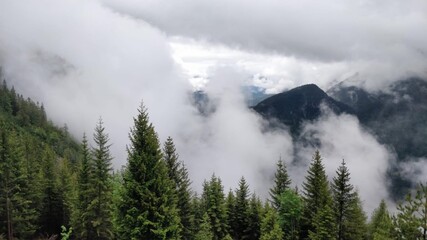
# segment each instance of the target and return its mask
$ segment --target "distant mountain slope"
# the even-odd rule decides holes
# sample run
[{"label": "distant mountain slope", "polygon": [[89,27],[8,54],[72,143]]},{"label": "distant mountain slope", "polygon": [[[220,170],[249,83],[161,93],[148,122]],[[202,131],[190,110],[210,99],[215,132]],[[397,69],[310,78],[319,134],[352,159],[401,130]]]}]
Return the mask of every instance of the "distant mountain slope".
[{"label": "distant mountain slope", "polygon": [[311,121],[317,119],[321,113],[321,106],[323,104],[332,110],[336,114],[346,113],[351,114],[355,114],[355,111],[347,105],[335,100],[327,95],[326,93],[317,86],[313,84],[307,84],[279,94],[277,94],[262,101],[252,108],[266,118],[273,118],[277,119],[282,123],[290,127],[291,131],[295,133],[298,131],[303,121]]},{"label": "distant mountain slope", "polygon": [[3,82],[0,87],[0,132],[9,131],[16,132],[20,138],[30,141],[37,145],[36,149],[43,149],[46,145],[50,148],[60,157],[69,159],[72,163],[77,162],[79,157],[80,145],[68,132],[66,126],[62,128],[57,127],[47,118],[45,110],[42,104],[36,102],[17,93],[13,87],[9,88],[6,83],[6,82],[2,77],[0,71],[0,79],[3,79]]},{"label": "distant mountain slope", "polygon": [[427,81],[419,78],[411,78],[394,83],[387,91],[382,91],[370,93],[360,88],[354,87],[346,87],[340,84],[328,91],[336,99],[354,108],[360,121],[371,130],[377,136],[380,141],[393,147],[401,161],[407,161],[414,157],[418,158],[427,156]]}]

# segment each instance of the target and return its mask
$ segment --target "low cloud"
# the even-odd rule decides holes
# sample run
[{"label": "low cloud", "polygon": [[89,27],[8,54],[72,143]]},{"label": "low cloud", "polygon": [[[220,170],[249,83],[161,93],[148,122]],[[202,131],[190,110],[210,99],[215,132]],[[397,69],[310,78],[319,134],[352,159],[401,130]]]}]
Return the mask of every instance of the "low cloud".
[{"label": "low cloud", "polygon": [[310,136],[310,139],[319,142],[321,146],[304,146],[300,143],[296,147],[298,154],[298,158],[302,160],[294,166],[291,172],[296,180],[300,183],[304,180],[301,176],[304,176],[310,162],[311,157],[317,148],[320,152],[325,165],[327,175],[331,181],[334,176],[343,159],[345,160],[350,172],[351,182],[359,192],[364,205],[365,209],[369,215],[376,208],[382,199],[389,199],[388,190],[389,183],[385,176],[388,169],[390,160],[393,159],[393,155],[387,150],[386,146],[379,144],[377,140],[365,130],[361,126],[358,120],[353,116],[343,114],[338,116],[325,109],[324,115],[318,120],[312,123],[309,123],[304,126],[303,135]]},{"label": "low cloud", "polygon": [[[310,25],[321,27],[316,23],[329,7],[334,13],[343,8],[343,14],[349,13],[348,7],[338,3],[338,9],[332,6],[333,1],[326,2],[320,15],[316,15],[315,8],[306,10],[314,16],[292,34],[288,25],[297,18],[296,14],[286,15],[295,10],[302,11],[298,5],[290,2],[268,2],[286,12],[269,11],[260,3],[248,3],[244,10],[235,6],[229,10],[224,9],[222,1],[197,3],[187,0],[184,7],[177,7],[172,2],[160,11],[151,10],[156,7],[162,7],[163,1],[146,1],[147,7],[152,16],[139,19],[114,11],[97,1],[69,0],[58,1],[50,0],[32,1],[0,1],[0,63],[9,82],[22,94],[45,104],[49,116],[59,125],[66,123],[73,135],[79,138],[85,130],[90,135],[100,115],[104,119],[106,130],[110,135],[116,169],[127,162],[125,147],[128,142],[128,133],[142,98],[162,142],[170,135],[174,138],[180,157],[189,168],[194,188],[200,191],[202,182],[214,172],[222,178],[226,189],[236,187],[240,177],[245,175],[252,189],[265,198],[276,167],[275,163],[281,156],[290,166],[295,149],[304,158],[303,166],[289,168],[295,183],[300,184],[315,148],[294,147],[287,131],[268,131],[264,120],[246,106],[241,87],[253,74],[246,66],[230,64],[212,68],[208,72],[210,79],[204,88],[215,105],[215,111],[207,116],[201,116],[190,102],[191,86],[182,70],[174,61],[168,38],[162,31],[186,34],[183,28],[186,22],[180,21],[180,17],[188,15],[190,10],[195,10],[192,20],[207,31],[219,33],[217,41],[261,51],[277,50],[311,59],[316,55],[327,62],[345,58],[353,53],[347,51],[345,45],[354,43],[351,37],[338,38],[338,42],[328,43],[329,37],[318,38],[318,31],[309,34]],[[346,159],[352,174],[353,183],[358,187],[369,209],[378,203],[380,198],[386,197],[384,173],[388,165],[387,161],[388,153],[375,139],[362,129],[354,117],[330,115],[305,127],[306,131],[314,131],[316,137],[322,140],[321,152],[325,160],[328,176],[332,177],[342,158]],[[228,36],[235,30],[217,20],[224,16],[242,30],[237,39]],[[335,35],[345,25],[325,19],[332,28],[321,34],[325,36]],[[198,25],[189,25],[188,35],[206,36],[204,32],[198,33]],[[171,28],[164,23],[163,16],[171,14],[169,21],[178,26]],[[208,9],[221,9],[221,13],[207,14]],[[414,12],[414,18],[424,19],[418,12]],[[237,17],[237,9],[242,10],[242,18]],[[415,43],[422,50],[425,42]],[[207,21],[194,21],[205,16]],[[299,44],[301,37],[308,38]],[[370,37],[365,34],[361,41]],[[337,49],[329,52],[333,45]]]}]

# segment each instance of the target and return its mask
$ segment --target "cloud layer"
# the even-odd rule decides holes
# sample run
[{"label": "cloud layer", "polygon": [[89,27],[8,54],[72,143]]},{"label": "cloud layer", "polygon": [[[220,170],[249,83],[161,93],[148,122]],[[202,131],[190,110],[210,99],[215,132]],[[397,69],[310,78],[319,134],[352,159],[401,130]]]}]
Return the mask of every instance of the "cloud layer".
[{"label": "cloud layer", "polygon": [[[186,0],[180,4],[162,1],[109,1],[107,7],[98,1],[68,0],[0,1],[0,62],[10,83],[26,96],[44,103],[50,117],[58,124],[67,123],[71,132],[78,137],[84,132],[91,133],[100,115],[103,119],[113,144],[114,164],[117,168],[126,163],[125,148],[133,118],[142,98],[162,142],[169,135],[174,138],[181,158],[186,164],[194,181],[193,187],[200,190],[202,181],[214,172],[223,179],[226,189],[236,187],[239,177],[245,176],[253,189],[263,196],[267,196],[277,160],[281,157],[290,164],[296,148],[306,161],[290,169],[296,184],[300,184],[314,149],[294,146],[286,131],[265,131],[265,122],[245,105],[241,87],[254,73],[247,70],[257,65],[224,64],[210,68],[207,73],[210,79],[205,88],[217,110],[208,116],[201,116],[191,104],[189,94],[192,89],[183,72],[174,60],[170,46],[168,34],[199,38],[266,54],[272,52],[295,55],[295,59],[303,58],[308,62],[328,65],[338,63],[338,68],[342,70],[340,61],[348,58],[363,65],[370,55],[375,63],[394,46],[405,54],[414,53],[414,57],[404,63],[425,58],[419,53],[425,51],[424,31],[417,32],[417,26],[426,20],[421,11],[426,6],[420,1],[408,1],[409,6],[419,5],[419,10],[401,7],[399,1],[393,1],[388,8],[381,0],[371,3],[341,3],[337,1],[316,2],[312,1],[249,1],[196,1]],[[307,131],[316,130],[316,136],[324,142],[321,148],[330,178],[343,157],[348,162],[354,181],[361,191],[362,197],[372,205],[378,204],[378,199],[387,195],[383,192],[386,182],[381,179],[387,167],[387,150],[362,129],[354,118],[346,116],[328,116],[306,127]],[[295,81],[295,75],[308,73],[302,68],[287,79],[297,85],[307,80]],[[381,20],[383,16],[390,17],[391,23]],[[335,17],[341,17],[342,21],[336,21]],[[373,11],[383,7],[381,12]],[[317,76],[314,72],[307,76]]]},{"label": "cloud layer", "polygon": [[[173,36],[182,36],[220,44],[249,51],[290,56],[316,62],[345,62],[351,65],[350,70],[362,73],[362,80],[375,80],[396,79],[414,74],[426,76],[427,34],[424,30],[427,26],[427,4],[424,0],[392,1],[379,0],[371,1],[342,1],[336,0],[318,1],[312,0],[292,1],[288,0],[282,1],[272,0],[260,1],[226,0],[212,1],[186,0],[182,1],[150,0],[146,1],[128,0],[103,0],[107,5],[117,11],[143,19]],[[379,87],[373,82],[368,82],[368,87]]]}]

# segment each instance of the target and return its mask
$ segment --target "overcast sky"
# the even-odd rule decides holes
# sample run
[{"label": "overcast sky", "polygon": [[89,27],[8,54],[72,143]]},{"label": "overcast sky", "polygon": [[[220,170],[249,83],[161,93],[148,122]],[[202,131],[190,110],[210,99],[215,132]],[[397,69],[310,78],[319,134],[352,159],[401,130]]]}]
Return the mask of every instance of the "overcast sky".
[{"label": "overcast sky", "polygon": [[[66,123],[73,134],[79,140],[85,131],[90,136],[99,116],[103,118],[112,143],[114,166],[118,168],[126,163],[126,146],[133,117],[142,98],[162,142],[169,136],[174,137],[180,157],[189,168],[194,190],[200,190],[202,181],[214,172],[222,178],[226,189],[236,187],[240,176],[245,175],[253,190],[263,196],[267,196],[276,162],[280,157],[289,164],[295,151],[306,160],[289,169],[295,185],[300,185],[314,150],[303,146],[294,146],[287,131],[264,131],[265,121],[247,108],[240,86],[249,84],[265,88],[268,93],[275,93],[306,83],[316,83],[325,90],[336,82],[347,80],[373,91],[406,76],[426,76],[427,40],[427,2],[423,0],[381,0],[359,1],[328,0],[324,1],[304,0],[293,1],[285,0],[246,1],[240,0],[185,0],[179,1],[143,0],[0,0],[0,63],[8,80],[21,93],[45,104],[49,117],[60,126]],[[351,116],[337,116],[327,112],[319,121],[305,125],[305,131],[317,130],[315,135],[325,143],[321,149],[330,179],[343,157],[348,161],[354,183],[360,192],[368,211],[372,210],[382,198],[387,198],[385,172],[393,156]],[[189,92],[203,88],[213,100],[216,111],[208,116],[200,116],[189,100]]]}]

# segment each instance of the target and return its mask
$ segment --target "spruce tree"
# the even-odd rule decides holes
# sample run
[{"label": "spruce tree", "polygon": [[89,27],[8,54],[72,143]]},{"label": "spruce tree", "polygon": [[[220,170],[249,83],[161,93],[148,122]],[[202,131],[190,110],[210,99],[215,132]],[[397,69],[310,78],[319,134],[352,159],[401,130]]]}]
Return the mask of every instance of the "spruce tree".
[{"label": "spruce tree", "polygon": [[220,179],[213,174],[209,182],[205,182],[203,188],[202,201],[202,205],[208,215],[210,220],[210,224],[212,228],[213,238],[215,240],[220,240],[226,236],[227,232],[227,217],[226,208],[222,184]]},{"label": "spruce tree", "polygon": [[227,223],[227,231],[230,235],[234,236],[234,231],[233,233],[234,227],[234,218],[236,214],[235,213],[235,202],[236,200],[233,192],[232,189],[230,189],[226,199],[226,205]]},{"label": "spruce tree", "polygon": [[39,222],[40,228],[38,233],[41,235],[58,235],[61,231],[61,226],[63,225],[64,203],[62,195],[57,184],[58,181],[57,170],[55,166],[58,162],[54,153],[51,149],[46,146],[43,153],[43,159],[42,172],[43,178],[42,189],[43,187],[42,205],[40,211]]},{"label": "spruce tree", "polygon": [[[306,180],[303,184],[303,197],[305,204],[302,220],[301,233],[301,238],[306,239],[310,231],[312,236],[317,233],[327,237],[334,236],[335,232],[332,205],[332,197],[330,192],[329,185],[322,160],[319,151],[316,151],[314,155],[306,176]],[[328,222],[332,220],[332,223]],[[322,231],[328,231],[325,233]]]},{"label": "spruce tree", "polygon": [[249,235],[248,239],[253,240],[258,240],[260,237],[261,220],[262,210],[263,212],[261,200],[259,198],[255,193],[253,193],[249,203],[249,219],[250,217],[249,224]]},{"label": "spruce tree", "polygon": [[260,240],[279,240],[283,239],[283,232],[280,226],[279,220],[275,210],[272,208],[267,204],[265,207],[265,214],[263,218],[261,223],[260,234]]},{"label": "spruce tree", "polygon": [[206,212],[203,216],[200,226],[200,229],[196,234],[194,239],[197,240],[213,240],[214,238],[213,239],[212,227],[210,223],[209,217]]},{"label": "spruce tree", "polygon": [[300,230],[300,220],[302,215],[303,209],[303,201],[301,197],[293,190],[287,189],[281,196],[280,206],[278,210],[279,218],[284,235],[284,239],[289,240],[294,240],[298,239]]},{"label": "spruce tree", "polygon": [[404,203],[400,203],[397,207],[397,215],[393,216],[394,230],[395,236],[399,239],[427,239],[427,186],[420,184],[417,189],[415,195],[408,194],[406,198]]},{"label": "spruce tree", "polygon": [[153,126],[149,121],[148,114],[142,103],[138,110],[139,114],[134,120],[134,125],[130,133],[130,146],[128,146],[128,163],[126,167],[123,179],[124,183],[122,195],[122,200],[119,205],[119,215],[120,231],[122,239],[148,239],[152,240],[169,239],[178,239],[180,226],[179,218],[174,195],[174,185],[168,176],[168,171],[165,162],[163,161],[158,138]]},{"label": "spruce tree", "polygon": [[243,176],[239,181],[239,185],[235,192],[235,201],[233,222],[232,226],[233,238],[236,239],[248,239],[250,232],[250,224],[249,193],[249,187]]},{"label": "spruce tree", "polygon": [[337,174],[333,179],[331,186],[333,194],[334,206],[335,217],[337,226],[337,240],[349,239],[344,237],[348,235],[346,227],[348,224],[348,222],[353,220],[351,217],[351,205],[355,198],[354,188],[352,184],[350,184],[350,173],[348,169],[344,160],[343,160],[336,173]]},{"label": "spruce tree", "polygon": [[191,192],[190,187],[191,183],[188,176],[188,172],[183,162],[179,162],[178,158],[179,158],[172,138],[168,137],[164,145],[163,151],[164,157],[165,162],[167,166],[169,178],[173,181],[174,185],[174,190],[177,200],[177,206],[179,214],[181,225],[181,235],[183,239],[191,239],[193,234],[192,229],[192,218],[194,218],[191,211]]},{"label": "spruce tree", "polygon": [[36,229],[35,226],[36,211],[32,205],[32,201],[30,192],[38,190],[31,188],[31,183],[29,180],[27,169],[25,166],[24,157],[24,150],[17,134],[13,131],[5,133],[8,131],[4,129],[1,133],[0,150],[0,167],[2,170],[0,173],[0,214],[2,225],[2,231],[8,239],[23,238],[30,238],[34,233]]},{"label": "spruce tree", "polygon": [[278,209],[280,205],[280,198],[282,193],[287,189],[288,189],[291,183],[291,180],[287,172],[287,169],[285,164],[282,160],[281,158],[277,163],[277,167],[274,180],[274,185],[270,190],[270,195],[272,203],[274,208]]},{"label": "spruce tree", "polygon": [[387,206],[384,200],[382,200],[378,208],[376,208],[372,214],[370,223],[368,229],[368,239],[373,240],[385,240],[392,239],[393,223],[387,208]]},{"label": "spruce tree", "polygon": [[93,147],[91,153],[93,158],[92,163],[93,163],[91,177],[90,179],[89,177],[91,190],[88,195],[91,197],[87,210],[87,216],[91,222],[91,227],[95,235],[91,239],[111,239],[113,235],[111,231],[112,227],[112,197],[111,174],[112,168],[111,163],[112,159],[109,148],[110,148],[108,134],[104,132],[106,131],[101,118],[95,128],[95,131],[93,137],[95,143],[95,147]]},{"label": "spruce tree", "polygon": [[93,167],[92,157],[91,156],[86,135],[84,133],[83,138],[81,145],[82,150],[81,155],[81,160],[78,173],[77,190],[78,198],[76,209],[76,213],[73,217],[74,227],[74,233],[77,238],[84,240],[89,240],[95,238],[95,233],[92,227],[91,220],[88,213],[89,205],[91,201],[91,197],[90,197],[92,189],[91,187]]},{"label": "spruce tree", "polygon": [[367,238],[367,234],[368,230],[367,225],[367,218],[365,212],[363,211],[363,207],[359,195],[357,191],[355,191],[353,200],[350,202],[349,207],[348,221],[345,222],[346,225],[344,227],[346,230],[343,235],[343,239],[356,240],[362,240]]}]

